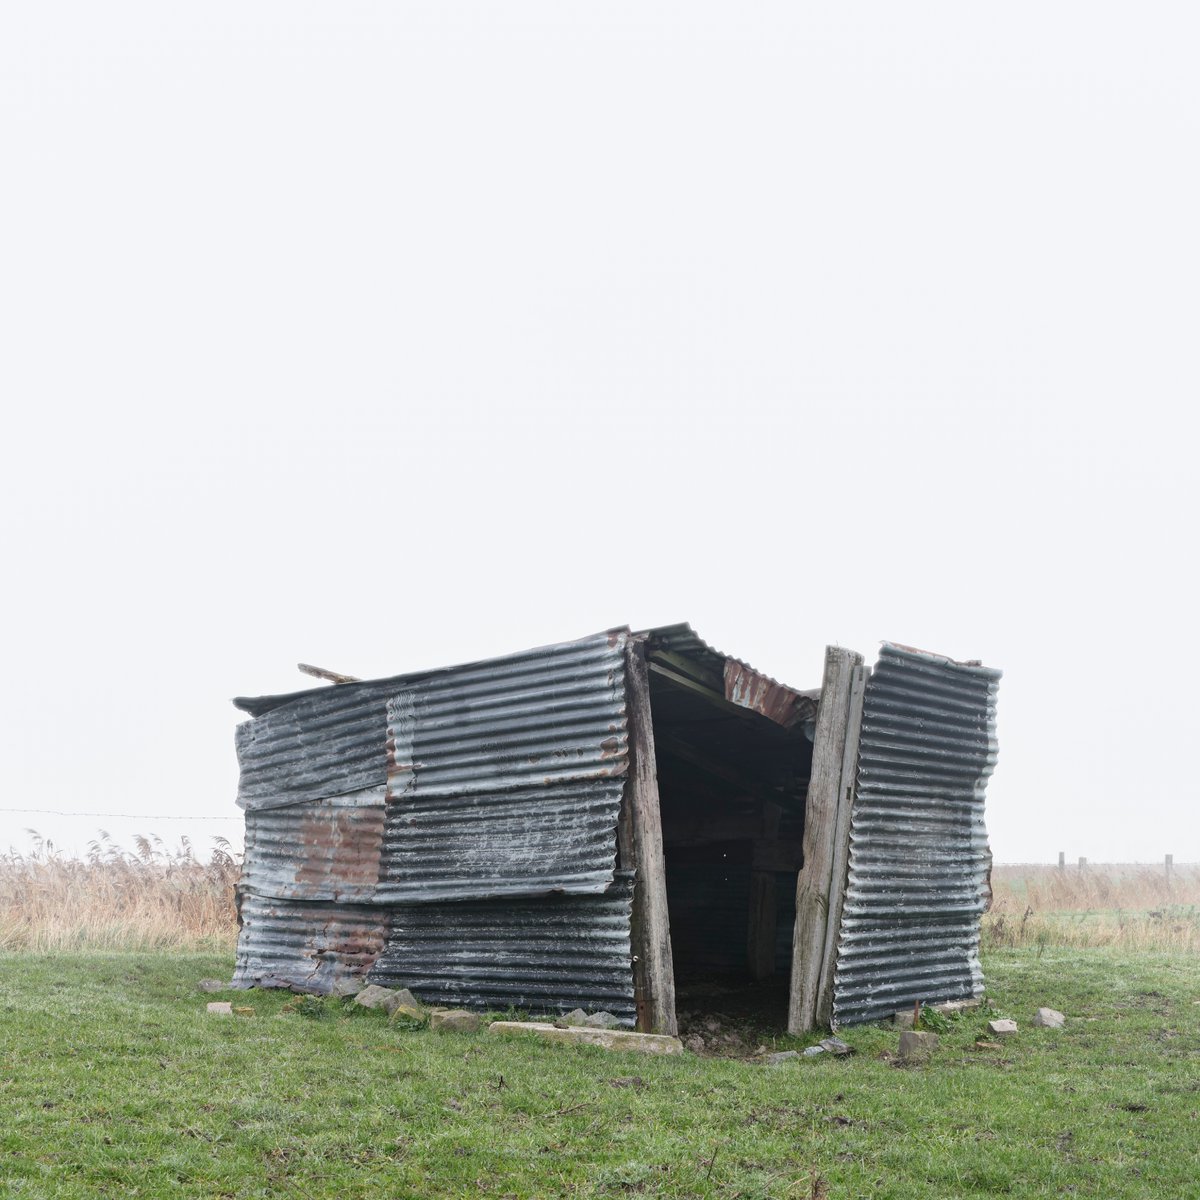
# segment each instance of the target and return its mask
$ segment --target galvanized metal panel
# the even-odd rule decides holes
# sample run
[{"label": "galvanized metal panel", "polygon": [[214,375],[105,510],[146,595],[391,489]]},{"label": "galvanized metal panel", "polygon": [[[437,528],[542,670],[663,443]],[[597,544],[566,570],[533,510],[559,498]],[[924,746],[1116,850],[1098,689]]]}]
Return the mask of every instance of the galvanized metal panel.
[{"label": "galvanized metal panel", "polygon": [[996,762],[995,709],[1000,672],[885,643],[866,690],[851,830],[847,890],[840,929],[834,989],[834,1023],[848,1024],[881,1018],[906,1005],[975,996],[983,989],[979,953],[979,921],[990,900],[990,855],[984,821],[984,789]]},{"label": "galvanized metal panel", "polygon": [[536,1012],[607,1009],[630,1025],[635,1019],[630,934],[632,874],[619,871],[614,882],[604,893],[460,903],[429,903],[391,908],[391,928],[386,948],[369,973],[369,980],[389,987],[407,986],[423,1002],[499,1010],[513,1007]]},{"label": "galvanized metal panel", "polygon": [[409,695],[419,713],[422,787],[472,792],[519,786],[540,780],[612,777],[625,770],[626,747],[623,711],[623,632],[613,632],[494,660],[384,680],[325,687],[288,696],[241,702],[261,714],[237,727],[236,739],[241,769],[238,803],[248,809],[284,806],[378,786],[387,780],[387,700]]},{"label": "galvanized metal panel", "polygon": [[602,891],[612,882],[616,855],[616,826],[628,756],[625,710],[624,633],[615,633],[578,645],[575,655],[556,654],[554,674],[531,690],[523,676],[514,687],[500,671],[488,692],[463,695],[452,677],[419,682],[388,701],[388,811],[379,899],[404,903]]},{"label": "galvanized metal panel", "polygon": [[327,994],[339,979],[361,977],[380,954],[385,941],[386,916],[379,907],[290,900],[242,894],[240,908],[242,923],[238,944],[233,982],[236,987],[286,987]]}]

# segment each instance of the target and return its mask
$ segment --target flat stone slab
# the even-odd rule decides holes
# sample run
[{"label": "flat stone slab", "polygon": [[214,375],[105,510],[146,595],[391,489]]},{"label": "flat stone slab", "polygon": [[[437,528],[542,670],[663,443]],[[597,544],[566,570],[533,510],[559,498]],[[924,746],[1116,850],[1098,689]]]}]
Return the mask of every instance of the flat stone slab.
[{"label": "flat stone slab", "polygon": [[1007,1019],[998,1019],[987,1022],[987,1031],[991,1036],[999,1038],[1014,1036],[1018,1033],[1018,1026],[1015,1020]]},{"label": "flat stone slab", "polygon": [[464,1010],[449,1009],[432,1011],[429,1017],[430,1029],[439,1032],[477,1033],[482,1028],[482,1019],[478,1014]]},{"label": "flat stone slab", "polygon": [[929,1032],[919,1031],[905,1031],[900,1034],[899,1043],[899,1056],[901,1060],[908,1062],[920,1062],[928,1060],[938,1045],[939,1040],[937,1035]]},{"label": "flat stone slab", "polygon": [[232,1016],[233,1012],[232,1003],[227,1001],[217,1001],[213,1002],[208,1002],[206,1006],[206,1012],[211,1015],[226,1016]]},{"label": "flat stone slab", "polygon": [[1059,1029],[1065,1026],[1065,1014],[1051,1008],[1041,1007],[1036,1012],[1031,1023],[1036,1027]]},{"label": "flat stone slab", "polygon": [[564,1044],[597,1046],[605,1049],[661,1055],[679,1054],[683,1052],[682,1043],[676,1037],[619,1030],[584,1027],[559,1028],[549,1022],[522,1022],[501,1021],[490,1024],[487,1032],[500,1036],[532,1036],[548,1042]]}]

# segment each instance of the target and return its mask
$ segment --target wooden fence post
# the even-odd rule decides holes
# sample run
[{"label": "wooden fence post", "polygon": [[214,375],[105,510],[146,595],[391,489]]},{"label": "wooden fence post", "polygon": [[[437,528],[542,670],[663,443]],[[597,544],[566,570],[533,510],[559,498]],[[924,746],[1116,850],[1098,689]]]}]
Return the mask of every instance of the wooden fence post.
[{"label": "wooden fence post", "polygon": [[1059,870],[1064,870],[1066,857],[1064,851],[1060,851],[1058,855],[1058,866]]}]

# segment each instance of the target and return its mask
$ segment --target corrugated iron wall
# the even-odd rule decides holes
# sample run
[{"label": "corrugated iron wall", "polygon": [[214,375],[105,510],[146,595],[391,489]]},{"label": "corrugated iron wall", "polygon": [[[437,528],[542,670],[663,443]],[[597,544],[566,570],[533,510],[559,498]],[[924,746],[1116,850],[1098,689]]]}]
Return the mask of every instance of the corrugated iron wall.
[{"label": "corrugated iron wall", "polygon": [[243,921],[236,980],[328,989],[341,974],[363,972],[391,937],[377,977],[409,986],[422,999],[563,1009],[594,1001],[632,1019],[633,985],[629,940],[629,883],[615,880],[616,827],[627,764],[624,664],[627,633],[614,632],[484,663],[246,703],[261,715],[238,728],[237,743],[242,771],[238,802],[247,810],[246,861],[240,886]]},{"label": "corrugated iron wall", "polygon": [[853,814],[846,894],[840,930],[834,988],[834,1023],[847,1024],[878,1019],[912,1003],[975,996],[982,990],[978,923],[990,900],[990,855],[984,821],[984,792],[996,760],[995,709],[1000,672],[886,644],[866,688]]},{"label": "corrugated iron wall", "polygon": [[536,1012],[565,1011],[578,1007],[609,1010],[631,1025],[635,1019],[630,950],[631,874],[619,872],[613,884],[599,893],[506,900],[502,902],[442,902],[398,906],[390,909],[392,926],[384,952],[370,972],[369,980],[388,986],[407,986],[425,1002],[503,1010],[512,1007]]}]

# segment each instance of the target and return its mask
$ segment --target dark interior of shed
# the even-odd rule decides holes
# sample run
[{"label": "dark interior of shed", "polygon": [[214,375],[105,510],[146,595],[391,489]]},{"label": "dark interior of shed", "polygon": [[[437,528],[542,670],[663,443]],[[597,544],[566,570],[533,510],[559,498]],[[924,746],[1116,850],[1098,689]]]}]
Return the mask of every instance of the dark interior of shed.
[{"label": "dark interior of shed", "polygon": [[726,699],[722,685],[684,662],[663,663],[650,660],[648,670],[663,835],[672,954],[681,1022],[689,1010],[714,1010],[755,1019],[765,1025],[785,1026],[797,873],[801,866],[805,800],[812,759],[812,744],[802,719],[786,726]]}]

